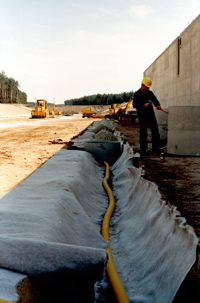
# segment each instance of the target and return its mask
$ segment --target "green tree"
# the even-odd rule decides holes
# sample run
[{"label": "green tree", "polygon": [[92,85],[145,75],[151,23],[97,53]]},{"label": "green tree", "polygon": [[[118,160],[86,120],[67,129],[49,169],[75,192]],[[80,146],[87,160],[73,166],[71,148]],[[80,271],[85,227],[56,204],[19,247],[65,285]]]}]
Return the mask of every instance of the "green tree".
[{"label": "green tree", "polygon": [[22,103],[26,104],[27,102],[27,97],[26,93],[20,91],[19,89],[19,85],[18,81],[11,77],[12,78],[8,78],[6,75],[4,70],[0,74],[0,103]]}]

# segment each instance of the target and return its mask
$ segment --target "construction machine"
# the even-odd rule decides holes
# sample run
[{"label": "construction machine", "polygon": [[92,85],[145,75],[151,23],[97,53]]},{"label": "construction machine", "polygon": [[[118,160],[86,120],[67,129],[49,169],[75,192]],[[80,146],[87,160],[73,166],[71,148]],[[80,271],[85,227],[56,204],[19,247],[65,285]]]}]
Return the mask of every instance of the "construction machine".
[{"label": "construction machine", "polygon": [[55,118],[53,117],[55,117],[55,113],[54,109],[50,108],[49,109],[49,117]]},{"label": "construction machine", "polygon": [[55,117],[55,115],[62,115],[62,111],[61,111],[55,107],[55,101],[54,104],[53,108],[49,108],[49,116],[51,117]]},{"label": "construction machine", "polygon": [[85,106],[87,107],[83,107],[82,115],[83,119],[85,117],[93,117],[95,114],[91,106]]},{"label": "construction machine", "polygon": [[117,114],[118,116],[118,120],[121,120],[123,126],[124,125],[130,125],[134,124],[137,117],[137,113],[136,109],[130,110],[127,114],[127,111],[131,105],[133,101],[133,96],[127,103],[125,107],[120,109]]},{"label": "construction machine", "polygon": [[105,113],[99,112],[100,113],[96,113],[94,112],[92,107],[90,106],[85,106],[84,108],[83,106],[82,114],[82,118],[86,117],[95,118],[101,118],[99,119],[103,118],[101,119],[105,118]]},{"label": "construction machine", "polygon": [[54,111],[55,115],[62,115],[62,111],[60,111],[60,110],[55,108],[55,101],[54,104]]},{"label": "construction machine", "polygon": [[129,111],[128,115],[127,112],[133,101],[133,96],[127,103],[117,104],[111,104],[111,106],[109,109],[109,114],[105,116],[107,117],[105,118],[113,118],[122,122],[122,125],[129,125],[133,124],[133,120],[134,122],[137,117],[137,113],[136,110]]},{"label": "construction machine", "polygon": [[111,104],[110,108],[109,109],[109,113],[104,117],[109,118],[115,118],[117,117],[117,113],[120,109],[121,104]]},{"label": "construction machine", "polygon": [[111,107],[109,109],[109,115],[113,115],[117,114],[117,113],[120,109],[120,104],[111,104]]},{"label": "construction machine", "polygon": [[49,110],[47,106],[47,101],[44,99],[37,99],[35,105],[35,109],[31,111],[31,114],[32,118],[42,118],[49,117]]},{"label": "construction machine", "polygon": [[119,111],[118,109],[117,113],[119,117],[121,116],[122,118],[125,114],[126,116],[126,113],[128,109],[132,103],[133,102],[133,98],[133,97],[129,99],[131,100],[129,100],[124,108],[123,107],[119,108]]}]

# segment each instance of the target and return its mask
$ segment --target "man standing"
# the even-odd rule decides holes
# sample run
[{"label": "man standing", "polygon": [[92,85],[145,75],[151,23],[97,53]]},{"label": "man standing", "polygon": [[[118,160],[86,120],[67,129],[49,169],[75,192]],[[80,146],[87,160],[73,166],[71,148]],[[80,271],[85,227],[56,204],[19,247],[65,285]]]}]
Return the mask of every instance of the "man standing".
[{"label": "man standing", "polygon": [[154,111],[153,106],[154,105],[155,106],[157,110],[161,110],[161,107],[159,102],[153,92],[148,89],[152,86],[152,82],[150,78],[146,77],[142,80],[140,89],[134,93],[133,100],[133,107],[137,109],[137,113],[139,118],[140,130],[140,141],[139,141],[141,149],[141,153],[146,153],[147,147],[147,127],[149,126],[151,130],[152,136],[152,146],[153,154],[160,154],[159,146],[160,144],[160,137],[157,122]]}]

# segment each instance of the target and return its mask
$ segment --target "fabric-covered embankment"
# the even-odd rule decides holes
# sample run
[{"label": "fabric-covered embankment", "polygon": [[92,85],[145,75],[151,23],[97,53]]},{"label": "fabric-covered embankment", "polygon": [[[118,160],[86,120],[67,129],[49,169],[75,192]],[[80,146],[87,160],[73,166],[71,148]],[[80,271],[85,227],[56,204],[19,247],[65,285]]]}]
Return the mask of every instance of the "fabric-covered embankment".
[{"label": "fabric-covered embankment", "polygon": [[115,213],[111,220],[110,236],[111,246],[115,260],[117,269],[123,282],[129,298],[130,302],[139,303],[171,303],[182,282],[194,263],[196,258],[196,249],[198,241],[192,227],[186,224],[186,220],[182,217],[175,207],[169,207],[162,199],[157,187],[154,183],[148,181],[141,177],[141,170],[132,166],[131,158],[133,157],[132,150],[127,143],[124,148],[124,152],[118,160],[112,167],[114,191],[116,202]]},{"label": "fabric-covered embankment", "polygon": [[[32,175],[3,197],[0,201],[0,214],[1,218],[0,231],[0,267],[17,272],[43,280],[47,279],[51,283],[62,280],[65,295],[71,302],[80,295],[82,302],[93,302],[93,298],[87,295],[93,293],[94,283],[104,275],[107,261],[107,243],[102,237],[100,233],[102,217],[107,207],[107,197],[102,186],[104,170],[93,158],[88,152],[60,150]],[[80,284],[85,285],[85,300],[83,293],[79,294]],[[49,295],[54,299],[52,294],[53,288],[49,288]]]}]

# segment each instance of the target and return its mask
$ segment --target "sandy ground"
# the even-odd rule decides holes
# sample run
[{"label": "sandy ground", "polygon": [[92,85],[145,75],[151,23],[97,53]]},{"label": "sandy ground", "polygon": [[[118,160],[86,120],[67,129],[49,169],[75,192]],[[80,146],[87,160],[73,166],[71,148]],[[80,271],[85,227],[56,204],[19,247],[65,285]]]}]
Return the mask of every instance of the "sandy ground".
[{"label": "sandy ground", "polygon": [[30,108],[15,106],[14,105],[0,104],[0,174],[0,197],[10,190],[23,180],[26,178],[51,157],[60,149],[65,147],[67,142],[77,135],[90,125],[93,121],[93,119],[83,118],[79,115],[65,117],[57,116],[56,118],[42,119],[31,119]]}]

